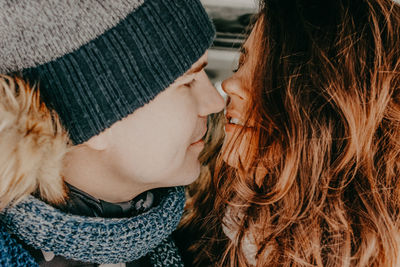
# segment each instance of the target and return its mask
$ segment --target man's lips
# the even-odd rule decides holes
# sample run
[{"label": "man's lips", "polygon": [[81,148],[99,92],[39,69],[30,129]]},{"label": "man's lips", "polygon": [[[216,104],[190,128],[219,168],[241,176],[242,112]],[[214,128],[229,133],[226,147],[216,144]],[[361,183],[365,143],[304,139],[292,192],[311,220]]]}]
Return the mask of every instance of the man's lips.
[{"label": "man's lips", "polygon": [[207,132],[207,126],[203,131],[201,136],[195,139],[196,141],[191,144],[192,145],[203,142],[203,139]]}]

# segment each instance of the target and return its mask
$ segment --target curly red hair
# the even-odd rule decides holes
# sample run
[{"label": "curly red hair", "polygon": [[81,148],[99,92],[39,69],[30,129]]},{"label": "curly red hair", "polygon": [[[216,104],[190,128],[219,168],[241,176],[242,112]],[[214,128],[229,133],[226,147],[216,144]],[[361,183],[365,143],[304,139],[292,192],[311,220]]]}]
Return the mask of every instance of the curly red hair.
[{"label": "curly red hair", "polygon": [[[231,168],[222,161],[222,155],[230,151],[222,151],[217,158],[206,158],[210,168],[192,188],[192,195],[181,231],[194,233],[195,239],[189,250],[193,252],[195,266],[249,266],[243,247],[245,236],[251,234],[256,248],[256,266],[400,266],[400,179],[400,6],[391,0],[333,0],[323,1],[303,0],[263,0],[257,24],[259,62],[249,83],[252,97],[248,117],[257,122],[254,138],[257,149],[242,168]],[[237,232],[234,239],[228,239],[221,231],[228,215]],[[261,167],[266,171],[261,180],[255,170]],[[215,157],[215,152],[209,151],[203,155]],[[236,141],[240,143],[240,132]]]}]

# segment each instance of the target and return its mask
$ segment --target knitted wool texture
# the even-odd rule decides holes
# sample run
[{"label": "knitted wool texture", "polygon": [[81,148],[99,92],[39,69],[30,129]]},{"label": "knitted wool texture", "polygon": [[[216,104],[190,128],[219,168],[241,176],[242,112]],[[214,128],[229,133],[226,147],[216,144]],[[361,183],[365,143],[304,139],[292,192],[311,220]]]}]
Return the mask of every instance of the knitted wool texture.
[{"label": "knitted wool texture", "polygon": [[[170,237],[171,233],[176,229],[182,215],[185,199],[183,187],[170,188],[166,197],[162,199],[161,203],[147,212],[133,218],[111,219],[77,216],[63,213],[58,210],[31,196],[14,206],[2,211],[0,218],[8,231],[27,244],[34,248],[44,250],[66,258],[86,262],[102,264],[109,263],[132,262],[150,253],[151,260],[155,266],[183,266],[178,251]],[[0,261],[7,261],[8,257],[1,256]],[[7,240],[1,242],[11,242]]]},{"label": "knitted wool texture", "polygon": [[0,73],[17,73],[34,82],[39,81],[42,99],[50,107],[55,109],[74,144],[82,143],[106,129],[119,120],[127,116],[150,101],[189,69],[205,52],[211,44],[215,33],[213,26],[199,0],[74,0],[70,1],[58,0],[0,0]]},{"label": "knitted wool texture", "polygon": [[28,252],[22,248],[22,246],[15,241],[6,230],[0,223],[0,266],[13,266],[19,267],[28,266],[33,267],[38,266],[34,260]]}]

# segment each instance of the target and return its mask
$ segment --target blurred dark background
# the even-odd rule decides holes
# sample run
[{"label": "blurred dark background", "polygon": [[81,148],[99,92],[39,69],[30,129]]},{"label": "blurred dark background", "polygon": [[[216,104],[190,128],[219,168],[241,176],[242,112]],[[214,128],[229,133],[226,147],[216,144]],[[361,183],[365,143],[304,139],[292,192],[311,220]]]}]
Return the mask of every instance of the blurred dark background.
[{"label": "blurred dark background", "polygon": [[206,70],[212,82],[216,83],[217,88],[219,86],[219,82],[228,77],[232,74],[232,70],[236,67],[239,55],[238,51],[240,47],[245,39],[248,26],[252,17],[257,11],[258,5],[257,0],[201,0],[205,8],[212,19],[215,25],[217,33],[216,38],[212,47],[209,51],[209,64]]}]

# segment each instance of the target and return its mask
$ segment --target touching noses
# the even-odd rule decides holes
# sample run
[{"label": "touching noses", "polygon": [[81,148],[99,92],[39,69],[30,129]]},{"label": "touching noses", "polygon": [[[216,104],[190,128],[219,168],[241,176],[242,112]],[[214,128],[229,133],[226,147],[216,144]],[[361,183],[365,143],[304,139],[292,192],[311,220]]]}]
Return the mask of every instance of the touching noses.
[{"label": "touching noses", "polygon": [[217,113],[224,109],[225,105],[225,102],[222,96],[218,93],[217,89],[213,86],[206,73],[203,71],[204,72],[200,75],[203,75],[204,83],[199,93],[201,94],[200,99],[200,108],[199,115],[202,116],[207,116],[213,113]]}]

